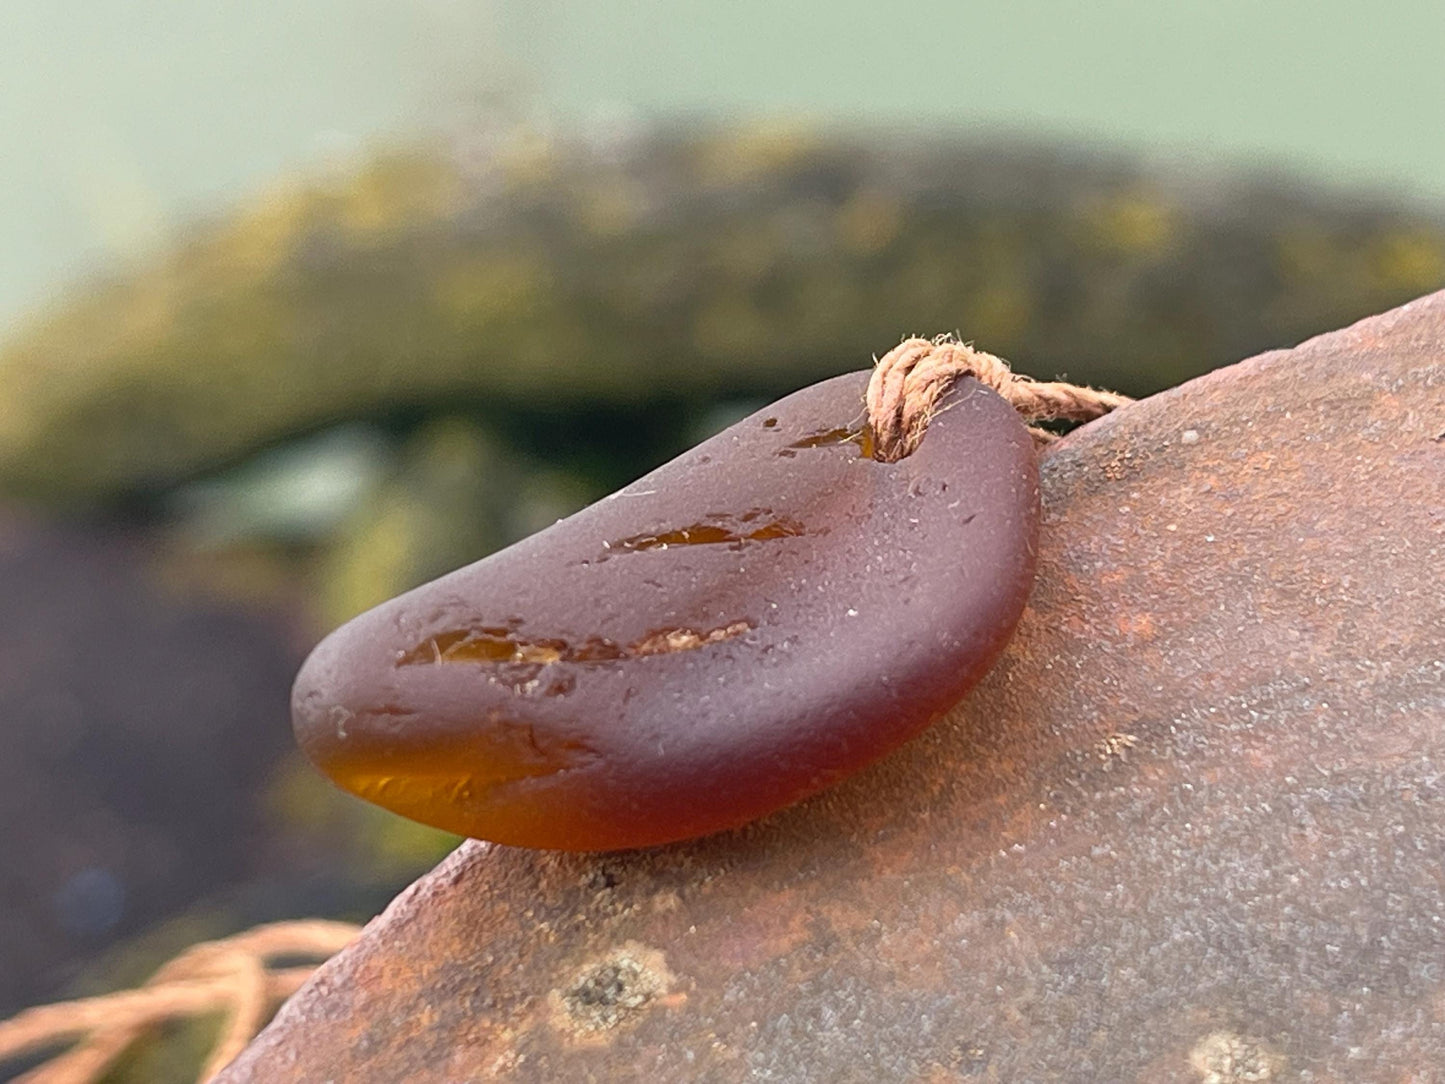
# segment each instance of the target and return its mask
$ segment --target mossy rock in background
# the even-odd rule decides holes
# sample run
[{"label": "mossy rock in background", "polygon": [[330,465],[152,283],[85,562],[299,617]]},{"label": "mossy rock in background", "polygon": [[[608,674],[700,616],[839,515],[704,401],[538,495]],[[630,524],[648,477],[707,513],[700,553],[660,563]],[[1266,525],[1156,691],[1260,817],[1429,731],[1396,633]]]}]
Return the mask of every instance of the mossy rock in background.
[{"label": "mossy rock in background", "polygon": [[1440,219],[1338,194],[1305,192],[1283,180],[1184,177],[1117,157],[986,140],[954,141],[888,133],[837,135],[769,129],[692,132],[674,127],[611,143],[543,139],[522,130],[382,153],[347,176],[295,181],[222,220],[197,226],[188,242],[137,273],[90,285],[50,308],[0,350],[0,488],[62,505],[147,494],[343,419],[403,420],[463,412],[510,429],[521,445],[566,444],[592,424],[641,446],[622,474],[675,449],[690,419],[718,398],[767,397],[862,364],[906,333],[956,330],[1034,371],[1150,392],[1247,353],[1297,340],[1445,283],[1445,227]]}]

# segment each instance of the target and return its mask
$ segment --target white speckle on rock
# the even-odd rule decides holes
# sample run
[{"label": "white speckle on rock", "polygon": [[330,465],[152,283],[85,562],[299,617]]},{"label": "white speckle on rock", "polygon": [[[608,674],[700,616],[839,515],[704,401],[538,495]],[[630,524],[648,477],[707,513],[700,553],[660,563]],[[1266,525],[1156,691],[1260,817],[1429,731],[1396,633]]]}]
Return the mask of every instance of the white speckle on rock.
[{"label": "white speckle on rock", "polygon": [[1206,1084],[1242,1084],[1247,1081],[1262,1084],[1276,1079],[1286,1062],[1283,1056],[1271,1050],[1260,1041],[1229,1032],[1217,1032],[1204,1036],[1192,1049],[1189,1056],[1190,1063]]}]

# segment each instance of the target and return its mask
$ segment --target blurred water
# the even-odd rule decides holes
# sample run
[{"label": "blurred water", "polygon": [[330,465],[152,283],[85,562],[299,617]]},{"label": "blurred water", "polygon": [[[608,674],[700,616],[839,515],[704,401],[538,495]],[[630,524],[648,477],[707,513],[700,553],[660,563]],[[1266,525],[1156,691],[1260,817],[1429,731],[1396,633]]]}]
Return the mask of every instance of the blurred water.
[{"label": "blurred water", "polygon": [[461,123],[503,102],[509,110],[576,119],[693,112],[728,118],[783,113],[818,120],[977,126],[1140,148],[1217,167],[1249,162],[1300,170],[1308,176],[1445,200],[1445,7],[1436,0],[1385,0],[1367,7],[1342,0],[1097,0],[1087,5],[1031,0],[878,4],[864,0],[731,0],[726,4],[664,5],[651,0],[276,0],[200,5],[173,0],[65,0],[0,8],[0,325],[97,264],[163,244],[181,220],[220,208],[240,194],[301,165],[347,158],[372,138]]}]

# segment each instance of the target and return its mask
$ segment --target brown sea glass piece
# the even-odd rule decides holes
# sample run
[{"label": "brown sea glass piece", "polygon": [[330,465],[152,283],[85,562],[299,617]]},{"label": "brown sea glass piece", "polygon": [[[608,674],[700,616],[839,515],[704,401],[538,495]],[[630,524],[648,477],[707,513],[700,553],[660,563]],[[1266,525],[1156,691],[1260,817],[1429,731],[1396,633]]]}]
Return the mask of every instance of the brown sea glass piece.
[{"label": "brown sea glass piece", "polygon": [[389,601],[343,626],[319,644],[299,675],[292,698],[296,733],[308,756],[341,786],[394,812],[462,834],[509,844],[572,850],[621,849],[678,840],[737,826],[810,795],[887,754],[957,702],[988,668],[1011,634],[1029,593],[1039,512],[1036,462],[1031,440],[1013,408],[970,377],[957,383],[915,453],[890,464],[873,459],[862,417],[867,372],[837,377],[788,396],[596,504],[497,554]]}]

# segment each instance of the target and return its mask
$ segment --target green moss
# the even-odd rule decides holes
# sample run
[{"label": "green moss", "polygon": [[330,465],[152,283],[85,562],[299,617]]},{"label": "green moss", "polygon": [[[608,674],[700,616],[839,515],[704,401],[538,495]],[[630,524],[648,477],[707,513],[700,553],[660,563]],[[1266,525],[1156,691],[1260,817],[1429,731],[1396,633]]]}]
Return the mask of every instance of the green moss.
[{"label": "green moss", "polygon": [[0,488],[57,503],[110,500],[159,489],[338,420],[465,411],[491,423],[520,411],[668,410],[679,400],[774,396],[828,374],[861,367],[905,333],[955,330],[1044,377],[1058,373],[1145,393],[1267,347],[1286,345],[1445,284],[1445,230],[1440,221],[1381,204],[1247,180],[1204,187],[1121,160],[996,143],[929,142],[874,133],[857,138],[764,127],[693,135],[660,130],[623,154],[519,132],[487,162],[465,161],[439,145],[385,152],[347,178],[283,184],[132,277],[94,285],[42,314],[0,351]]}]

